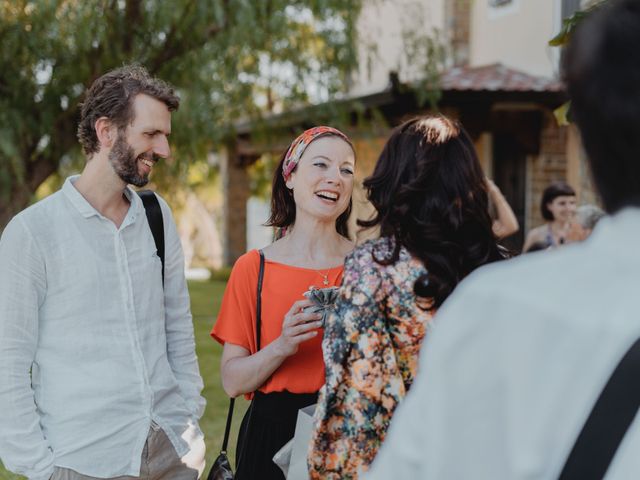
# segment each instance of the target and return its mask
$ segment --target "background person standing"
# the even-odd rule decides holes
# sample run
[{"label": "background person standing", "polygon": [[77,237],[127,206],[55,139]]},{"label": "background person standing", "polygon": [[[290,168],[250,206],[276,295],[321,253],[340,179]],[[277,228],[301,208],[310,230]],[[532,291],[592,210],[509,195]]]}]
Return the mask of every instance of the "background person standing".
[{"label": "background person standing", "polygon": [[534,245],[544,245],[545,249],[559,246],[584,239],[584,232],[575,219],[577,203],[575,190],[564,182],[555,182],[548,186],[543,193],[540,206],[541,213],[546,222],[542,225],[531,230],[527,235],[523,248],[523,253],[528,251]]}]

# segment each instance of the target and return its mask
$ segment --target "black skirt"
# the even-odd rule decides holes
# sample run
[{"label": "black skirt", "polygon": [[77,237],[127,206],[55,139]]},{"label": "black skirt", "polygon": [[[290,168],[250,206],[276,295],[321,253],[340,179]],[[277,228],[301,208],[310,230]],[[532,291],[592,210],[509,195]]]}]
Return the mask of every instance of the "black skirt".
[{"label": "black skirt", "polygon": [[236,451],[236,469],[235,480],[285,480],[285,476],[278,466],[272,460],[275,453],[287,443],[294,436],[298,410],[317,402],[317,393],[311,394],[296,394],[285,391],[268,393],[256,392],[250,406],[247,410],[242,422],[239,433]]}]

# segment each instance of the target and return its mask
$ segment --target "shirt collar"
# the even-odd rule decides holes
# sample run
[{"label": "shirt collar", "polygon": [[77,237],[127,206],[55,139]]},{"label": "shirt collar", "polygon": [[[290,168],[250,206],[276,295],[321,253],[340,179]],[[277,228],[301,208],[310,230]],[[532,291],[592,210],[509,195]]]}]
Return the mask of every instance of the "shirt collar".
[{"label": "shirt collar", "polygon": [[[74,186],[75,181],[81,176],[79,174],[68,177],[65,181],[61,190],[73,205],[83,217],[88,218],[95,215],[102,217],[102,216],[84,197]],[[130,213],[134,213],[132,220],[134,220],[142,211],[144,207],[139,196],[127,185],[124,190],[124,194],[130,203]]]}]

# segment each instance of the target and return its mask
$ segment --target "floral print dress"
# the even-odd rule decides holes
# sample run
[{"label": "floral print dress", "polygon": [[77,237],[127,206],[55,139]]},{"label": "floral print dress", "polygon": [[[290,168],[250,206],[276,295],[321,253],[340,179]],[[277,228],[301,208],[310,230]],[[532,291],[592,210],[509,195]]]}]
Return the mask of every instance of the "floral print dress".
[{"label": "floral print dress", "polygon": [[414,282],[426,271],[421,261],[412,257],[405,248],[401,248],[399,260],[391,265],[380,265],[373,259],[372,252],[379,259],[390,258],[394,242],[387,237],[369,241],[356,248],[346,259],[343,281],[334,311],[326,322],[322,346],[326,372],[326,382],[320,391],[314,422],[314,430],[308,458],[309,473],[312,479],[356,479],[368,469],[383,441],[396,406],[403,399],[415,378],[420,346],[433,313],[418,307],[413,289]]}]

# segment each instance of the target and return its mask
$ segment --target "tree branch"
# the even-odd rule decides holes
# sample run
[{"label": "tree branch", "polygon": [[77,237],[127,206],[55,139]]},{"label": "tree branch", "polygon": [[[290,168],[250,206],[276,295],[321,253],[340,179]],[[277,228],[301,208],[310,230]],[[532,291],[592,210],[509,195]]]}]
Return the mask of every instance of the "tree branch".
[{"label": "tree branch", "polygon": [[186,21],[188,11],[193,7],[194,3],[191,2],[186,6],[182,16],[178,22],[174,23],[170,31],[165,40],[163,47],[158,50],[158,55],[148,61],[148,68],[150,73],[154,74],[167,62],[177,57],[182,56],[198,49],[225,29],[228,25],[228,12],[229,0],[224,0],[223,3],[224,16],[221,25],[210,25],[204,33],[204,43],[200,37],[197,43],[194,41],[197,37],[188,35],[187,39],[193,38],[194,40],[187,41],[183,38],[181,42],[176,41],[176,35],[182,26],[181,24]]},{"label": "tree branch", "polygon": [[142,15],[142,4],[140,0],[127,0],[125,7],[124,26],[125,31],[122,39],[123,43],[123,53],[127,56],[131,55],[133,48],[133,40],[137,33],[137,26],[141,23]]},{"label": "tree branch", "polygon": [[53,161],[50,155],[43,156],[42,155],[37,157],[36,161],[29,163],[27,173],[26,184],[29,190],[33,192],[51,175],[57,170],[59,162]]}]

